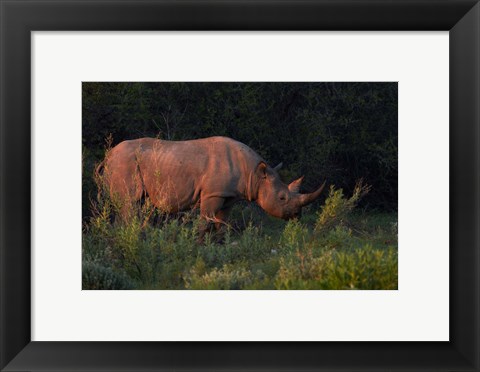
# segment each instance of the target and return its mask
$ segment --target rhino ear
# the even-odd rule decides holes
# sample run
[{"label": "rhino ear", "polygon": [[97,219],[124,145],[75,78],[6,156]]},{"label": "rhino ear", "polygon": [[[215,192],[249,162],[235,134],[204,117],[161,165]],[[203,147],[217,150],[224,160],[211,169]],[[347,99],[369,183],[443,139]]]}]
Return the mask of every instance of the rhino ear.
[{"label": "rhino ear", "polygon": [[272,169],[276,170],[274,171],[279,171],[282,167],[283,166],[283,162],[280,163]]},{"label": "rhino ear", "polygon": [[297,193],[300,191],[300,187],[302,182],[304,178],[304,176],[301,176],[301,177],[296,180],[295,180],[288,185],[288,187],[289,191],[293,193]]},{"label": "rhino ear", "polygon": [[266,178],[267,176],[267,169],[268,165],[265,162],[261,161],[257,166],[256,170],[256,174],[261,178]]}]

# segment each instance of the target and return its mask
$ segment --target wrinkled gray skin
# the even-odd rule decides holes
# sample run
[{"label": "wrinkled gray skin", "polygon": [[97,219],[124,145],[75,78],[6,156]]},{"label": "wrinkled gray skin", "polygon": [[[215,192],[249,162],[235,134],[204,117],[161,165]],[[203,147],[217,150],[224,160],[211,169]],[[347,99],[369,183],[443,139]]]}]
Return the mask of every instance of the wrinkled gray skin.
[{"label": "wrinkled gray skin", "polygon": [[299,217],[302,207],[314,201],[320,194],[324,185],[311,194],[300,194],[299,191],[303,176],[287,185],[282,182],[277,172],[281,165],[271,168],[262,158],[246,145],[227,137],[212,137],[203,139],[184,141],[167,141],[150,138],[144,138],[122,142],[111,150],[98,170],[103,167],[103,175],[112,197],[122,201],[122,216],[128,218],[133,203],[138,201],[143,197],[148,197],[157,208],[169,213],[177,212],[199,207],[201,215],[208,224],[214,223],[218,230],[227,218],[230,208],[236,201],[244,199],[255,202],[270,215],[284,219]]}]

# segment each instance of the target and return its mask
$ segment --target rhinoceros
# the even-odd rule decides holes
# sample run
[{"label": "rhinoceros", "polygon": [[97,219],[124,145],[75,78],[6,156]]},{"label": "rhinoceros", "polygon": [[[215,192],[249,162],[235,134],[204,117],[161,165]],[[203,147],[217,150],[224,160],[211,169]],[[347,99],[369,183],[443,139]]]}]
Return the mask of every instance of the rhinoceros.
[{"label": "rhinoceros", "polygon": [[281,164],[273,168],[260,156],[247,145],[227,137],[211,137],[202,139],[179,141],[169,141],[151,138],[142,138],[122,142],[110,150],[105,159],[100,165],[105,183],[112,197],[123,202],[121,212],[124,216],[128,215],[133,202],[137,202],[145,197],[149,198],[154,206],[166,212],[171,213],[199,207],[201,216],[209,223],[215,223],[217,230],[224,223],[233,204],[241,199],[255,202],[270,215],[284,219],[299,217],[302,208],[318,198],[324,187],[325,183],[312,193],[303,194],[299,192],[303,176],[287,185],[281,181],[278,172]]}]

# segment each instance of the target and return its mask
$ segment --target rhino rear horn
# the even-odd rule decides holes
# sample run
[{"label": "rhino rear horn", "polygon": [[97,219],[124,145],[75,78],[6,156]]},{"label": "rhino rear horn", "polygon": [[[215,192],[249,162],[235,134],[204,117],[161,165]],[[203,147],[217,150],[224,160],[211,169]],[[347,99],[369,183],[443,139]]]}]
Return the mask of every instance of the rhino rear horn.
[{"label": "rhino rear horn", "polygon": [[280,162],[278,165],[273,168],[275,171],[279,171],[282,167],[283,166],[283,162]]},{"label": "rhino rear horn", "polygon": [[320,195],[324,188],[326,183],[326,180],[317,190],[311,193],[307,194],[301,194],[300,197],[300,202],[302,206],[305,206],[311,203],[317,199]]}]

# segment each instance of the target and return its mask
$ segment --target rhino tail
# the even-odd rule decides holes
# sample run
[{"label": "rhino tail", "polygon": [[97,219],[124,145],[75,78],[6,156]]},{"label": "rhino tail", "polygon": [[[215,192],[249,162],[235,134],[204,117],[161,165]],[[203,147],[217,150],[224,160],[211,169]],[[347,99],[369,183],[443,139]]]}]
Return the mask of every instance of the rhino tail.
[{"label": "rhino tail", "polygon": [[105,160],[103,160],[95,167],[94,174],[94,179],[95,179],[97,183],[101,181],[102,180],[105,166]]}]

